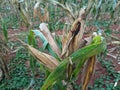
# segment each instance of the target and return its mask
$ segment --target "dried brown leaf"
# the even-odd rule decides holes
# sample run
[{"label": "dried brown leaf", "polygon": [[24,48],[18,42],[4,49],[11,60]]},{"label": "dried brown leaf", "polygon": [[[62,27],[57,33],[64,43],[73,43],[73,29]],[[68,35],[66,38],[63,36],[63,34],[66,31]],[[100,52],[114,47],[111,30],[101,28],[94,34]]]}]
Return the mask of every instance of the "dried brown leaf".
[{"label": "dried brown leaf", "polygon": [[44,10],[45,12],[43,16],[43,22],[48,22],[49,20],[49,13],[47,7],[45,7]]},{"label": "dried brown leaf", "polygon": [[115,59],[117,59],[117,56],[113,55],[109,53],[107,53],[107,55]]},{"label": "dried brown leaf", "polygon": [[87,42],[86,45],[89,45],[92,41],[92,36],[90,36],[83,39]]},{"label": "dried brown leaf", "polygon": [[72,27],[67,36],[67,38],[64,37],[66,36],[63,37],[62,42],[63,47],[61,56],[64,57],[68,56],[72,53],[78,49],[81,43],[84,31],[84,20],[81,19],[83,18],[79,18],[76,20],[75,21],[72,26]]},{"label": "dried brown leaf", "polygon": [[34,10],[33,15],[35,19],[37,16],[37,10],[39,6],[40,2],[37,2],[34,7]]},{"label": "dried brown leaf", "polygon": [[109,43],[108,42],[108,46],[110,44],[115,44],[118,45],[116,44],[120,45],[120,41],[113,41]]},{"label": "dried brown leaf", "polygon": [[87,90],[88,86],[88,84],[93,74],[96,61],[96,56],[91,56],[93,57],[90,57],[88,61],[87,61],[83,71],[82,74],[83,78],[82,82],[82,86],[81,90]]},{"label": "dried brown leaf", "polygon": [[35,19],[37,16],[38,16],[41,22],[48,22],[49,20],[49,13],[47,5],[46,6],[45,8],[40,8],[45,11],[44,12],[43,16],[41,10],[37,10],[41,7],[39,7],[40,2],[37,2],[34,7],[34,10],[33,15]]},{"label": "dried brown leaf", "polygon": [[51,47],[55,53],[56,53],[59,57],[61,52],[55,41],[51,33],[48,28],[46,23],[41,23],[39,27],[41,31],[48,41]]},{"label": "dried brown leaf", "polygon": [[29,25],[32,26],[32,23],[30,17],[26,11],[21,7],[20,12],[23,19],[26,25],[29,26]]},{"label": "dried brown leaf", "polygon": [[19,40],[25,48],[27,48],[35,58],[39,61],[46,67],[51,71],[52,71],[59,65],[59,61],[58,61],[53,57],[45,53],[43,53],[39,51],[31,46],[27,44],[26,44],[20,40]]}]

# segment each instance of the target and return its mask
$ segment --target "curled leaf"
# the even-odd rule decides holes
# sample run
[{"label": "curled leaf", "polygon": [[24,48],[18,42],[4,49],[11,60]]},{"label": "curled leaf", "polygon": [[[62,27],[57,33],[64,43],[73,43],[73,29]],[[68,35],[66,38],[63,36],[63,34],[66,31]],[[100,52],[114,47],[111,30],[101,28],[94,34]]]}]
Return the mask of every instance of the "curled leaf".
[{"label": "curled leaf", "polygon": [[67,36],[64,36],[62,42],[63,47],[61,56],[63,57],[68,56],[78,49],[82,41],[82,39],[84,31],[84,20],[83,20],[80,18],[79,18],[73,23],[72,27]]}]

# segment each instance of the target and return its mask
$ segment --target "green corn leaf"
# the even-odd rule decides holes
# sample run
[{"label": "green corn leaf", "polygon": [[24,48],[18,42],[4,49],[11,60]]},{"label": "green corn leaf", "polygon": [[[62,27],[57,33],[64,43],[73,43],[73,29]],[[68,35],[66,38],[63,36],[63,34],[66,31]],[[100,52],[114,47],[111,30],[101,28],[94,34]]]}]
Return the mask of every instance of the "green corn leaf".
[{"label": "green corn leaf", "polygon": [[[94,41],[96,43],[92,43],[92,44],[85,47],[81,49],[80,49],[72,54],[71,56],[70,54],[70,57],[73,63],[77,62],[78,64],[78,61],[80,65],[79,68],[80,68],[84,65],[85,61],[90,57],[98,54],[102,52],[106,49],[106,44],[105,40],[100,40],[102,41],[95,39],[95,38],[98,38],[99,39],[97,36],[94,38]],[[67,65],[69,62],[68,58],[66,58],[66,59],[62,61],[59,65],[48,77],[44,83],[44,84],[41,89],[41,90],[45,90],[50,86],[56,82],[56,81],[65,79],[66,74],[65,76],[66,71],[65,73]],[[97,41],[99,42],[96,42]]]},{"label": "green corn leaf", "polygon": [[[34,34],[32,31],[33,30],[30,30],[28,36],[28,44],[34,46],[32,47],[36,47],[36,42]],[[33,73],[35,74],[36,61],[37,60],[33,59],[35,58],[30,55],[31,59],[30,60],[30,66],[32,70]]]},{"label": "green corn leaf", "polygon": [[[90,53],[87,55],[84,56],[84,55],[82,55],[82,52],[77,54],[81,54],[82,58],[80,59],[80,57],[74,58],[75,61],[78,58],[79,60],[78,60],[79,62],[77,62],[78,64],[77,64],[77,67],[75,69],[73,73],[73,76],[76,77],[79,73],[82,67],[86,61],[86,59],[88,59],[89,58],[89,56],[93,56],[98,54],[101,53],[102,51],[101,49],[104,49],[103,51],[106,49],[106,42],[105,39],[102,37],[101,36],[97,36],[93,38],[92,42],[93,44],[90,45],[85,47],[93,46],[87,50],[83,52],[83,53]],[[76,54],[75,55],[80,56]],[[97,54],[94,53],[97,53]],[[100,44],[100,43],[102,43]],[[88,52],[88,51],[90,51]],[[73,55],[74,55],[74,54]]]},{"label": "green corn leaf", "polygon": [[34,48],[36,44],[34,33],[33,34],[32,30],[30,30],[28,36],[28,44],[33,46]]},{"label": "green corn leaf", "polygon": [[56,36],[56,34],[54,38],[59,48],[62,50],[62,43],[61,42],[62,38],[60,36]]},{"label": "green corn leaf", "polygon": [[43,34],[41,34],[43,33],[38,30],[32,30],[33,33],[34,31],[35,36],[40,38],[41,41],[42,39],[43,47],[42,45],[44,51],[46,48],[50,54],[58,59],[59,59],[59,58],[56,53],[52,50],[46,38]]},{"label": "green corn leaf", "polygon": [[7,28],[7,24],[3,18],[2,23],[3,24],[2,27],[4,36],[6,43],[8,40],[8,35]]},{"label": "green corn leaf", "polygon": [[50,86],[55,83],[57,82],[55,81],[63,80],[64,79],[66,75],[65,74],[66,66],[68,62],[68,60],[63,60],[65,61],[61,62],[59,66],[49,75],[41,89],[41,90],[45,90]]},{"label": "green corn leaf", "polygon": [[46,48],[48,44],[48,42],[44,35],[38,30],[31,30],[34,32],[35,36],[37,36],[42,40],[43,44],[43,50],[46,49]]}]

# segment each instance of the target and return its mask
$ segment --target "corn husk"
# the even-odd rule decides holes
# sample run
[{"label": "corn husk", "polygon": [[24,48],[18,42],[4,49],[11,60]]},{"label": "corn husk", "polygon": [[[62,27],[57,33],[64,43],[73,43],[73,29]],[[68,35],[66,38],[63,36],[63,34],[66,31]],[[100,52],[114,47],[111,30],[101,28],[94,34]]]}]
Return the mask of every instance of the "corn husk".
[{"label": "corn husk", "polygon": [[39,63],[41,63],[51,71],[52,71],[59,65],[59,61],[58,61],[53,57],[45,53],[39,51],[31,46],[27,44],[26,44],[20,40],[19,40],[25,48],[29,50],[32,55],[39,61],[41,62]]}]

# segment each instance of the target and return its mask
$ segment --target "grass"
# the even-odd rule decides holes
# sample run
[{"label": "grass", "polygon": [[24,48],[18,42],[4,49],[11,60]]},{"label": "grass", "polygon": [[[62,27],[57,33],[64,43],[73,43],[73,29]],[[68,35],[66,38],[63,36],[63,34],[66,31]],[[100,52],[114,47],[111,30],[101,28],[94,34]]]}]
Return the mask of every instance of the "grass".
[{"label": "grass", "polygon": [[[33,83],[32,89],[33,88],[35,90],[39,89],[41,86],[43,82],[44,78],[44,74],[39,72],[41,71],[39,70],[38,72],[38,76],[41,77],[36,79],[36,76],[33,81],[33,76],[31,74],[31,69],[26,67],[26,61],[29,61],[30,60],[30,56],[29,58],[27,51],[24,49],[20,49],[16,54],[14,58],[11,60],[9,66],[8,64],[10,71],[9,69],[10,75],[10,79],[6,80],[8,79],[3,79],[0,83],[0,90],[14,90],[12,89],[17,90],[19,90],[29,88],[30,84]],[[39,65],[38,64],[38,69],[39,69]]]},{"label": "grass", "polygon": [[115,71],[114,67],[115,67],[111,61],[109,60],[104,60],[103,58],[99,58],[99,60],[103,68],[107,69],[106,70],[107,75],[103,75],[99,77],[101,78],[97,78],[94,83],[94,87],[93,85],[94,90],[98,90],[102,88],[104,89],[102,90],[119,90],[120,89],[120,85],[118,84],[115,88],[114,86],[115,82],[120,79],[120,74]]},{"label": "grass", "polygon": [[19,51],[18,53],[17,51],[15,58],[12,59],[9,65],[10,71],[9,70],[10,74],[10,78],[11,77],[9,80],[5,80],[5,78],[2,82],[2,86],[1,84],[0,89],[19,89],[24,87],[28,85],[30,81],[30,76],[28,76],[26,72],[28,72],[27,68],[25,66],[25,62],[27,58],[28,60],[28,57],[26,53],[21,54],[23,53]]}]

